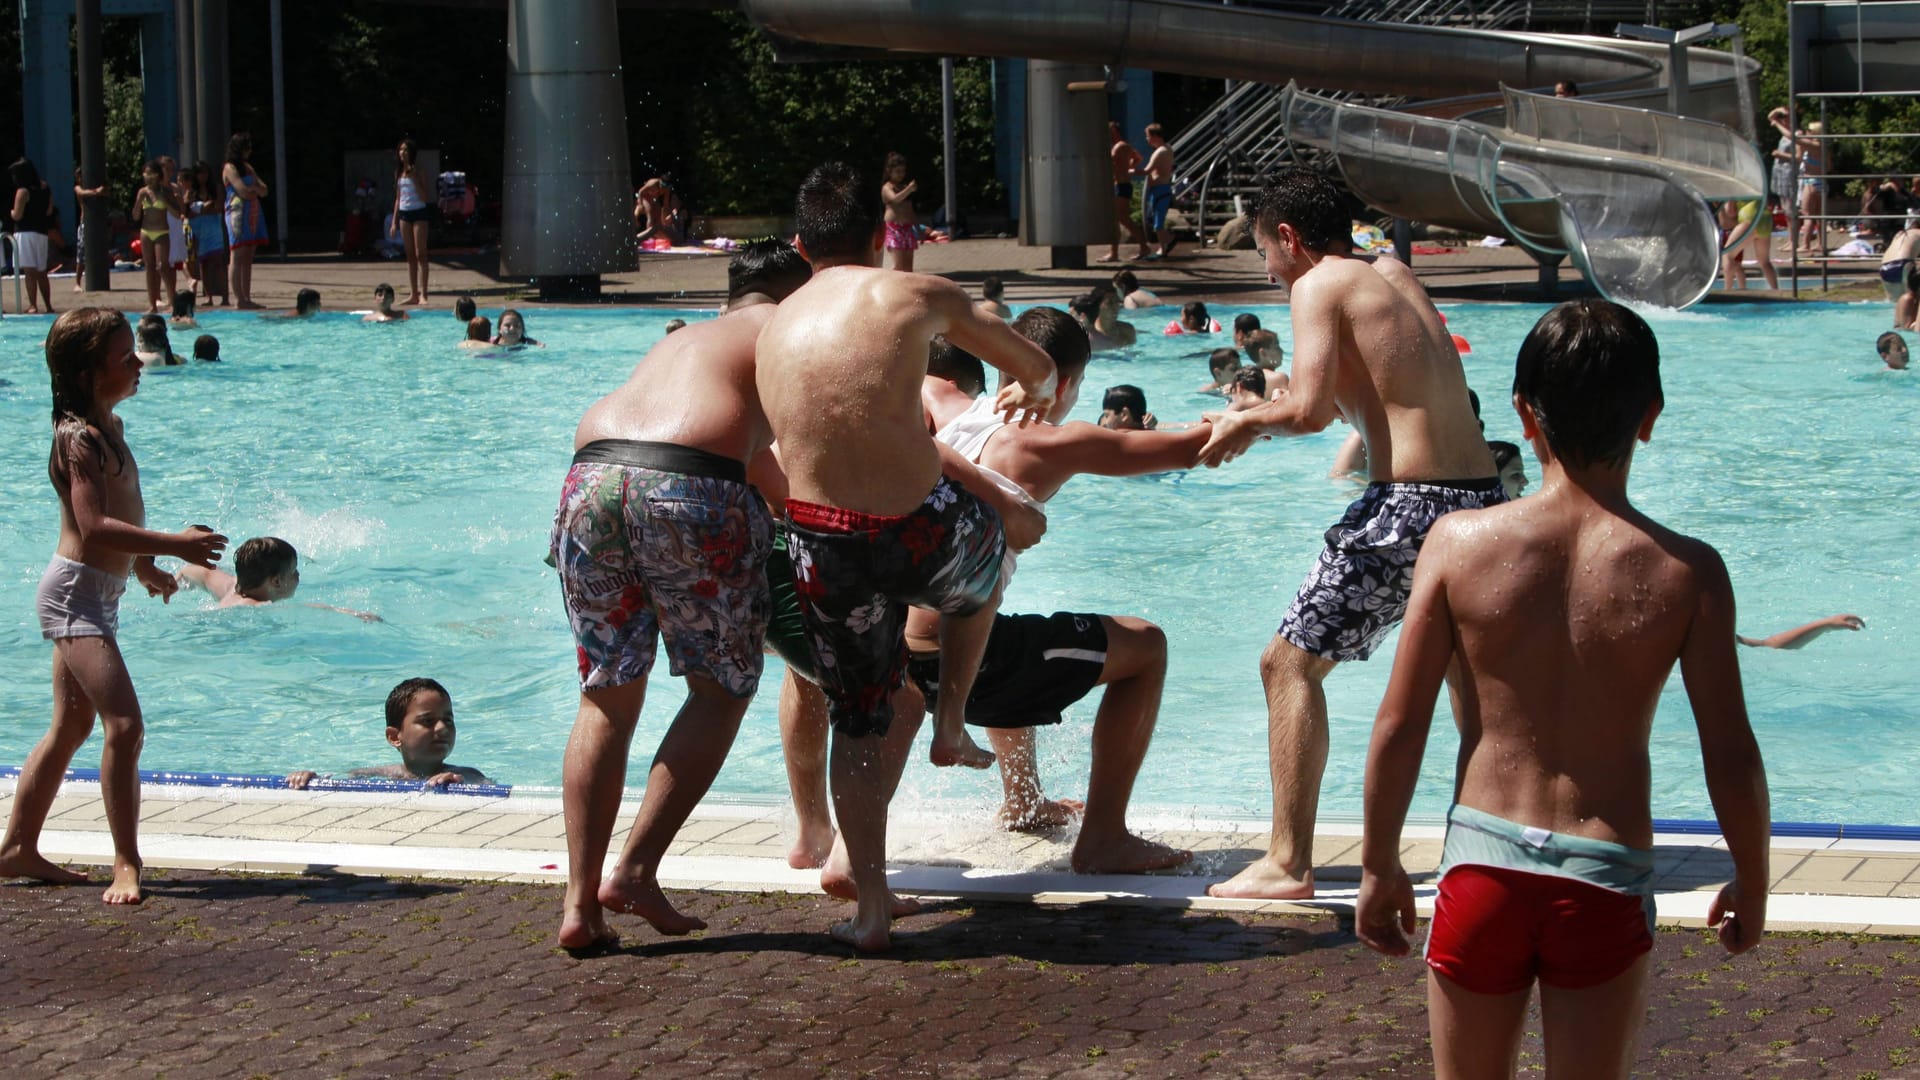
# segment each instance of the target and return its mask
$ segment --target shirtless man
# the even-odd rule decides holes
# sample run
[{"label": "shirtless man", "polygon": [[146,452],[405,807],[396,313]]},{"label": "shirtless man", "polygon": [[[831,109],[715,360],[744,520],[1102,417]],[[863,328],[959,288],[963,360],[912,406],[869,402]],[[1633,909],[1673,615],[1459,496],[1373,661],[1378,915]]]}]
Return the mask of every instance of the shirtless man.
[{"label": "shirtless man", "polygon": [[1364,261],[1352,255],[1349,226],[1337,188],[1322,174],[1294,167],[1276,175],[1259,197],[1254,230],[1272,280],[1289,284],[1294,348],[1291,385],[1265,406],[1209,416],[1214,429],[1201,458],[1211,467],[1241,455],[1262,435],[1316,433],[1343,416],[1365,440],[1371,484],[1328,534],[1330,540],[1259,661],[1268,704],[1270,769],[1275,801],[1268,852],[1234,877],[1209,889],[1215,896],[1290,899],[1313,895],[1312,840],[1329,735],[1322,682],[1340,661],[1366,659],[1402,616],[1420,543],[1435,520],[1451,510],[1489,506],[1505,499],[1493,461],[1472,410],[1462,364],[1441,319],[1410,270],[1395,260]]},{"label": "shirtless man", "polygon": [[[1113,183],[1113,201],[1117,223],[1138,248],[1138,257],[1145,259],[1148,254],[1146,236],[1133,212],[1133,177],[1143,159],[1141,154],[1125,139],[1120,123],[1109,120],[1110,157]],[[1096,261],[1115,262],[1120,261],[1119,246],[1119,235],[1116,231],[1114,242],[1105,256]]]},{"label": "shirtless man", "polygon": [[1173,233],[1165,224],[1172,204],[1174,175],[1174,156],[1159,123],[1149,123],[1144,130],[1152,152],[1144,167],[1133,169],[1134,173],[1146,177],[1142,206],[1143,225],[1146,231],[1154,235],[1157,245],[1151,253],[1143,253],[1142,258],[1157,259],[1171,253],[1177,243]]},{"label": "shirtless man", "polygon": [[1559,305],[1540,320],[1519,351],[1513,401],[1545,472],[1540,492],[1508,505],[1449,516],[1435,524],[1418,561],[1405,629],[1373,733],[1366,772],[1365,829],[1356,933],[1378,952],[1404,956],[1415,921],[1413,888],[1400,860],[1400,840],[1443,677],[1459,672],[1453,709],[1461,744],[1426,960],[1434,1064],[1439,1077],[1513,1076],[1532,984],[1538,978],[1549,1076],[1625,1077],[1645,1015],[1654,908],[1648,740],[1659,698],[1677,659],[1698,729],[1708,789],[1735,873],[1707,910],[1725,950],[1738,954],[1756,945],[1764,931],[1768,888],[1769,800],[1762,760],[1747,718],[1734,642],[1734,596],[1724,564],[1711,547],[1663,527],[1629,504],[1626,485],[1635,441],[1648,441],[1662,406],[1656,341],[1643,319],[1614,303],[1584,300]]},{"label": "shirtless man", "polygon": [[906,605],[917,603],[942,610],[941,645],[954,662],[943,676],[933,749],[934,763],[985,766],[993,760],[965,734],[964,707],[997,606],[1004,539],[997,514],[943,477],[939,453],[926,429],[919,398],[930,338],[938,334],[1020,380],[996,401],[1010,415],[1042,416],[1053,403],[1055,374],[1046,353],[973,304],[961,287],[932,276],[877,270],[883,225],[877,190],[848,165],[832,162],[815,169],[801,185],[796,207],[798,245],[815,276],[769,318],[757,346],[757,383],[789,486],[788,535],[800,608],[830,704],[832,793],[859,900],[856,919],[834,928],[835,937],[865,951],[888,947],[890,916],[885,875],[886,795],[899,770],[884,752],[893,710],[889,698],[904,682]]},{"label": "shirtless man", "polygon": [[[673,909],[656,880],[659,860],[725,760],[761,674],[763,640],[770,604],[764,568],[772,547],[772,524],[760,497],[746,481],[747,467],[773,440],[755,385],[754,344],[775,308],[759,303],[665,336],[636,367],[626,383],[590,407],[576,430],[576,451],[553,527],[552,549],[577,647],[582,697],[564,760],[563,789],[569,860],[559,944],[574,950],[616,942],[605,911],[639,914],[664,934],[685,934],[706,924]],[[624,787],[629,745],[643,702],[657,635],[664,636],[671,671],[686,678],[689,695],[659,745],[636,820],[610,876],[600,876]],[[762,280],[730,281],[730,293],[757,292],[777,300],[798,287],[806,273],[776,273]]]}]

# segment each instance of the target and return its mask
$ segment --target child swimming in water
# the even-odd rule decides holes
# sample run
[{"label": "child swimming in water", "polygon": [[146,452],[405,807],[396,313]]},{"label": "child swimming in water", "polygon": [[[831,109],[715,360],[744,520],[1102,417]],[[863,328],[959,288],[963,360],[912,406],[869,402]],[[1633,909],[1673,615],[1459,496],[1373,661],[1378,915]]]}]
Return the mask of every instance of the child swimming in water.
[{"label": "child swimming in water", "polygon": [[87,876],[56,865],[38,852],[39,837],[70,760],[91,733],[97,716],[106,732],[101,759],[101,791],[114,849],[113,878],[102,899],[111,904],[138,904],[143,898],[137,838],[140,799],[138,759],[144,735],[141,708],[117,640],[119,603],[130,574],[163,602],[179,588],[174,577],[154,566],[154,555],[173,556],[200,567],[211,567],[227,544],[225,537],[202,525],[167,534],[146,529],[139,473],[114,408],[137,392],[142,366],[133,351],[133,333],[120,312],[84,307],[61,315],[46,338],[46,361],[51,376],[54,439],[47,471],[61,502],[61,539],[39,586],[36,604],[42,634],[54,644],[52,724],[22,766],[0,854],[0,877],[24,877],[56,884],[82,884]]},{"label": "child swimming in water", "polygon": [[498,324],[498,334],[491,339],[491,344],[508,347],[539,346],[543,343],[525,336],[524,317],[515,309],[505,309],[500,316]]},{"label": "child swimming in water", "polygon": [[[345,774],[347,778],[372,778],[423,782],[432,788],[452,784],[487,784],[492,782],[478,769],[446,764],[457,738],[451,698],[444,686],[431,678],[417,677],[401,681],[389,694],[385,702],[386,739],[401,755],[401,763],[357,768]],[[318,775],[311,771],[295,771],[286,777],[287,787],[305,790]]]},{"label": "child swimming in water", "polygon": [[462,349],[484,349],[492,346],[491,324],[487,317],[476,315],[467,322],[467,337],[458,344]]},{"label": "child swimming in water", "polygon": [[407,311],[394,311],[395,290],[391,284],[383,282],[375,286],[374,293],[376,308],[362,319],[366,322],[381,322],[404,321],[409,317]]}]

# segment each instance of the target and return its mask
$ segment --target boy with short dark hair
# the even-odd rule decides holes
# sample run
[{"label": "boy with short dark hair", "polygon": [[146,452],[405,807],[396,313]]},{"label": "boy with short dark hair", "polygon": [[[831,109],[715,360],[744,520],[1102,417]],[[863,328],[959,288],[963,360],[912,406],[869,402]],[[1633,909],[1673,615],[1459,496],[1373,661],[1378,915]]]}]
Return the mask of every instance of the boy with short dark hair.
[{"label": "boy with short dark hair", "polygon": [[210,334],[203,334],[196,337],[194,344],[193,353],[195,361],[216,362],[220,361],[220,345],[218,339]]},{"label": "boy with short dark hair", "polygon": [[1125,309],[1133,310],[1159,306],[1162,302],[1156,294],[1139,286],[1136,274],[1130,270],[1124,269],[1116,272],[1111,280],[1112,287],[1121,299]]},{"label": "boy with short dark hair", "polygon": [[1276,371],[1284,361],[1284,352],[1274,331],[1263,329],[1258,316],[1251,313],[1243,313],[1235,317],[1233,324],[1234,347],[1244,349],[1250,362],[1263,369]]},{"label": "boy with short dark hair", "polygon": [[983,309],[1004,320],[1011,320],[1013,316],[1011,309],[1003,302],[1004,284],[998,275],[990,275],[981,282],[981,299],[979,304]]},{"label": "boy with short dark hair", "polygon": [[[423,782],[430,787],[439,787],[451,784],[487,784],[492,782],[478,769],[447,764],[456,737],[453,707],[447,690],[433,678],[417,677],[401,681],[389,694],[385,702],[386,739],[401,755],[401,763],[357,768],[345,774],[347,778],[373,778]],[[318,775],[311,771],[297,771],[287,775],[287,786],[304,790]]]},{"label": "boy with short dark hair", "polygon": [[1662,407],[1657,342],[1643,319],[1616,303],[1586,299],[1559,305],[1540,320],[1519,350],[1514,405],[1544,470],[1542,489],[1527,500],[1446,515],[1435,522],[1418,559],[1403,635],[1369,749],[1357,935],[1378,952],[1405,955],[1415,920],[1413,888],[1400,860],[1400,840],[1442,681],[1456,667],[1464,690],[1453,698],[1462,743],[1426,956],[1433,1050],[1439,1075],[1488,1075],[1494,1062],[1513,1072],[1533,982],[1539,980],[1548,1074],[1626,1076],[1644,1016],[1654,916],[1649,734],[1663,686],[1677,660],[1698,727],[1707,785],[1735,871],[1706,916],[1729,953],[1751,949],[1764,931],[1768,883],[1769,807],[1763,763],[1748,721],[1735,654],[1734,596],[1724,564],[1712,547],[1653,522],[1628,502],[1627,482],[1635,441],[1648,441]]},{"label": "boy with short dark hair", "polygon": [[1876,342],[1877,354],[1890,370],[1901,370],[1907,368],[1909,361],[1909,350],[1901,334],[1895,331],[1886,331],[1881,334]]},{"label": "boy with short dark hair", "polygon": [[220,608],[271,603],[291,598],[297,590],[299,579],[297,552],[290,543],[277,537],[263,536],[244,541],[233,553],[234,573],[187,564],[180,567],[176,575],[183,586],[198,586],[214,596]]},{"label": "boy with short dark hair", "polygon": [[1211,378],[1209,382],[1200,387],[1197,392],[1211,394],[1225,394],[1229,392],[1235,376],[1243,365],[1240,353],[1235,349],[1223,347],[1212,351],[1208,358],[1208,366]]},{"label": "boy with short dark hair", "polygon": [[383,282],[376,285],[374,291],[375,309],[364,317],[364,322],[381,322],[402,321],[408,318],[408,312],[394,310],[395,290],[391,284]]},{"label": "boy with short dark hair", "polygon": [[1102,412],[1098,422],[1100,426],[1113,430],[1152,430],[1155,426],[1152,415],[1148,412],[1144,392],[1138,387],[1128,384],[1121,384],[1107,389],[1103,395]]}]

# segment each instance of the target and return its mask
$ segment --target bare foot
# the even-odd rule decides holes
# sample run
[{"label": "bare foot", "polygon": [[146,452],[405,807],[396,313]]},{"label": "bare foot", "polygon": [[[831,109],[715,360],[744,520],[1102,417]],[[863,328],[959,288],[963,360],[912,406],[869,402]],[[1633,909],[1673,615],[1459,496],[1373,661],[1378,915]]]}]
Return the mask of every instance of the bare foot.
[{"label": "bare foot", "polygon": [[[851,876],[843,867],[830,862],[821,874],[821,889],[828,895],[842,900],[858,902],[858,891]],[[889,890],[889,913],[892,918],[900,918],[922,913],[925,905],[919,900],[902,896]]]},{"label": "bare foot", "polygon": [[996,815],[996,822],[1002,830],[1026,833],[1046,832],[1071,825],[1080,819],[1084,811],[1085,802],[1073,799],[1041,800],[1036,804],[1023,808],[1017,808],[1005,802]]},{"label": "bare foot", "polygon": [[262,310],[264,306],[250,300],[239,302],[235,304],[236,309],[245,310]]},{"label": "bare foot", "polygon": [[67,869],[46,859],[37,852],[16,851],[0,855],[0,878],[27,878],[58,885],[84,884],[88,879],[86,874]]},{"label": "bare foot", "polygon": [[409,296],[406,300],[401,302],[401,306],[412,306],[419,305],[423,302],[421,297],[417,294]]},{"label": "bare foot", "polygon": [[568,902],[563,907],[563,917],[558,936],[558,945],[569,950],[577,951],[611,946],[619,941],[619,935],[607,922],[604,911],[596,902],[590,909]]},{"label": "bare foot", "polygon": [[796,869],[810,869],[824,866],[834,846],[835,832],[830,824],[825,825],[823,832],[821,826],[802,822],[799,835],[787,856],[789,867]]},{"label": "bare foot", "polygon": [[833,924],[829,931],[830,935],[834,940],[852,947],[858,952],[875,953],[887,951],[890,947],[890,924],[883,923],[877,927],[866,926],[857,919]]},{"label": "bare foot", "polygon": [[671,936],[681,936],[695,930],[705,929],[707,925],[703,920],[679,913],[669,902],[655,879],[625,874],[617,870],[601,884],[598,894],[599,903],[604,909],[625,914],[636,914],[647,920],[658,932]]},{"label": "bare foot", "polygon": [[1110,254],[1099,257],[1094,260],[1097,263],[1111,263],[1120,261],[1118,254]]},{"label": "bare foot", "polygon": [[116,857],[112,881],[103,894],[102,900],[109,905],[136,905],[143,902],[144,894],[141,885],[142,865]]},{"label": "bare foot", "polygon": [[1174,848],[1128,833],[1110,842],[1090,842],[1084,831],[1071,854],[1070,867],[1077,874],[1136,874],[1171,868],[1188,863],[1193,858],[1190,851]]},{"label": "bare foot", "polygon": [[1310,899],[1315,894],[1311,869],[1300,877],[1295,877],[1277,864],[1264,857],[1251,864],[1229,880],[1211,885],[1208,890],[1208,895],[1220,898],[1272,899]]},{"label": "bare foot", "polygon": [[978,769],[990,768],[996,759],[993,753],[978,746],[963,729],[957,735],[957,739],[949,739],[936,730],[931,746],[930,759],[934,765],[944,767],[957,765]]}]

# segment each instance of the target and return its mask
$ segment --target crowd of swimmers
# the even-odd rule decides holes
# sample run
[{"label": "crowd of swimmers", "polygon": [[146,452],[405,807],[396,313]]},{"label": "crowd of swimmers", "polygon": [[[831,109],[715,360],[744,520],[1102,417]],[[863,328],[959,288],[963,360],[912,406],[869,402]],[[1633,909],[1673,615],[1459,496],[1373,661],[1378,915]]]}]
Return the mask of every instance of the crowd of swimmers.
[{"label": "crowd of swimmers", "polygon": [[[1252,216],[1269,276],[1288,285],[1295,355],[1283,374],[1278,337],[1243,315],[1226,358],[1209,353],[1210,386],[1233,400],[1190,424],[1157,425],[1137,387],[1110,387],[1097,424],[1068,422],[1096,347],[1121,337],[1113,312],[1150,305],[1135,281],[1013,317],[992,287],[981,304],[946,279],[879,268],[888,232],[879,189],[849,165],[826,163],[799,186],[795,243],[754,242],[733,257],[724,313],[664,335],[621,384],[582,415],[550,534],[581,690],[562,775],[568,862],[558,942],[589,951],[618,940],[610,915],[635,914],[668,935],[700,929],[659,887],[660,860],[724,762],[771,651],[786,660],[778,718],[799,828],[788,858],[856,908],[832,936],[863,952],[888,948],[894,920],[918,910],[886,881],[887,812],[918,729],[931,713],[934,765],[1001,769],[1003,826],[1040,830],[1079,822],[1070,864],[1077,873],[1137,873],[1186,865],[1192,855],[1131,832],[1126,807],[1156,723],[1167,670],[1167,635],[1133,614],[999,611],[1007,580],[1047,531],[1047,501],[1078,474],[1135,475],[1234,462],[1261,439],[1353,426],[1366,487],[1335,525],[1257,665],[1266,691],[1273,814],[1264,854],[1210,893],[1257,900],[1313,897],[1312,839],[1329,738],[1323,682],[1343,663],[1363,661],[1405,623],[1368,752],[1357,935],[1373,949],[1403,955],[1416,921],[1400,843],[1440,689],[1449,686],[1462,741],[1427,954],[1434,1051],[1442,1073],[1516,1056],[1532,984],[1539,982],[1549,1064],[1623,1075],[1643,1016],[1654,913],[1648,738],[1657,699],[1677,662],[1698,726],[1707,782],[1734,871],[1708,915],[1730,953],[1752,948],[1765,929],[1769,827],[1767,784],[1740,690],[1730,579],[1714,549],[1649,520],[1625,494],[1635,446],[1652,438],[1663,405],[1657,340],[1639,315],[1600,299],[1565,302],[1542,317],[1519,349],[1510,401],[1543,474],[1528,498],[1518,444],[1487,442],[1456,346],[1417,278],[1400,262],[1355,258],[1338,190],[1316,171],[1283,170],[1262,191]],[[38,593],[43,633],[54,642],[54,722],[23,768],[0,858],[0,873],[60,882],[81,877],[39,855],[36,838],[65,766],[98,717],[107,730],[101,781],[116,853],[109,902],[137,902],[140,709],[115,639],[117,604],[129,576],[163,600],[190,583],[228,604],[279,602],[298,586],[292,547],[265,537],[237,548],[235,577],[214,576],[227,539],[208,527],[147,531],[136,466],[113,409],[137,390],[142,362],[123,316],[88,309],[60,317],[47,340],[62,539]],[[431,680],[407,680],[387,699],[387,738],[403,759],[382,772],[446,783],[485,779],[445,763],[453,743],[452,698]],[[607,867],[634,732],[660,646],[688,694],[657,747],[634,826]],[[1042,794],[1035,734],[1100,686],[1085,803]],[[1225,334],[1202,306],[1186,306],[1177,333]],[[1839,616],[1794,631],[1784,647],[1859,621]]]}]

